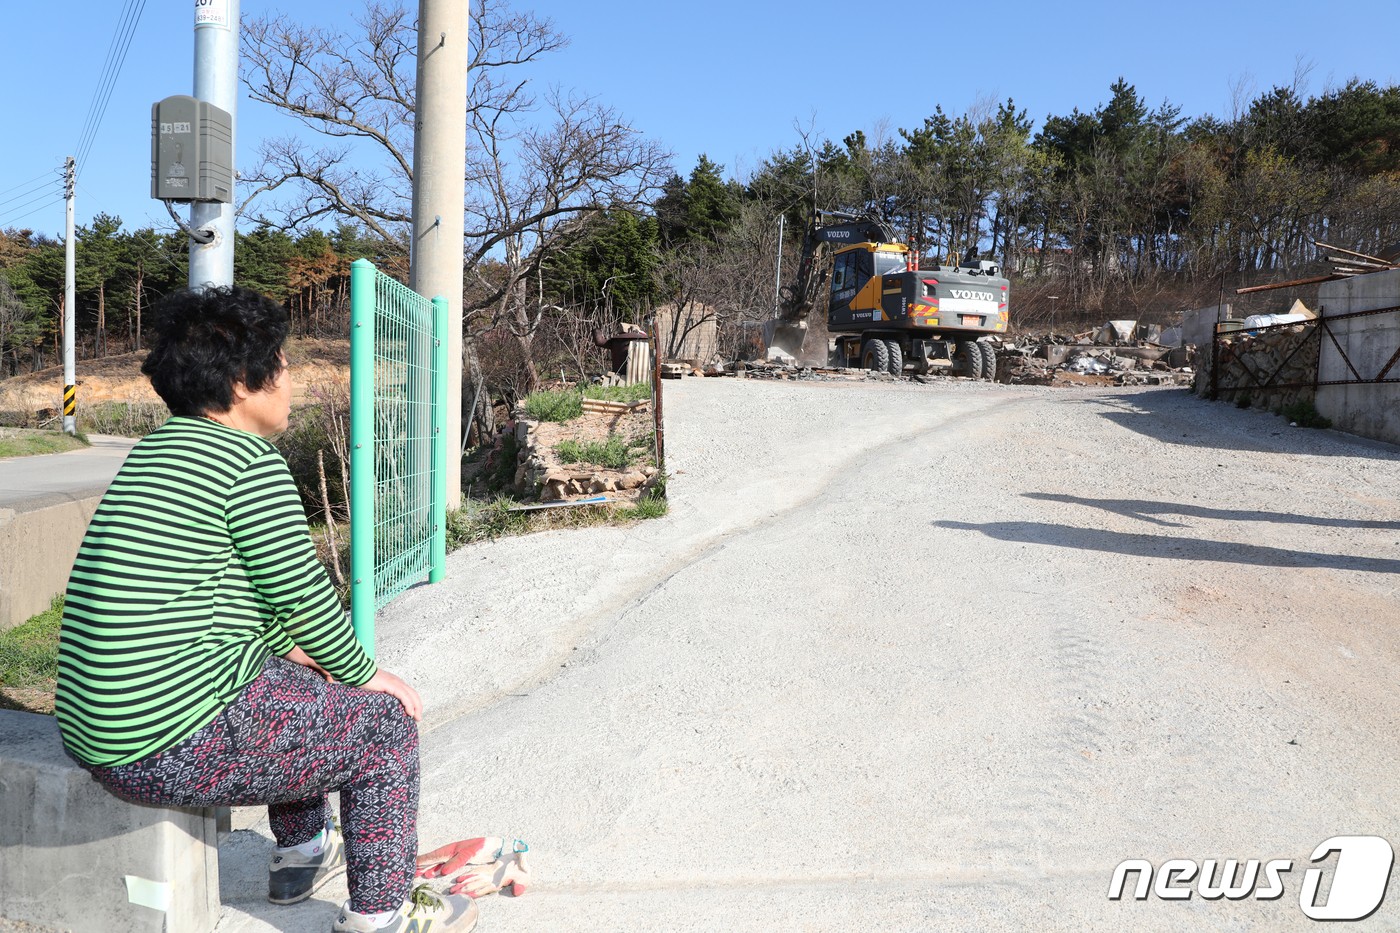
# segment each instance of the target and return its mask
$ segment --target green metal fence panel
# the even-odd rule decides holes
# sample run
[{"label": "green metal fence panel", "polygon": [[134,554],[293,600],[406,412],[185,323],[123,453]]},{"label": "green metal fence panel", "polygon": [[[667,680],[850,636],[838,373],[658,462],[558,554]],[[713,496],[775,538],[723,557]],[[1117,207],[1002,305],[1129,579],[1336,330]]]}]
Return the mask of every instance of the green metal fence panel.
[{"label": "green metal fence panel", "polygon": [[426,578],[432,583],[442,579],[445,564],[446,366],[446,300],[429,301],[376,269],[364,258],[351,264],[351,616],[355,633],[368,652],[374,654],[374,618],[378,610],[405,588]]}]

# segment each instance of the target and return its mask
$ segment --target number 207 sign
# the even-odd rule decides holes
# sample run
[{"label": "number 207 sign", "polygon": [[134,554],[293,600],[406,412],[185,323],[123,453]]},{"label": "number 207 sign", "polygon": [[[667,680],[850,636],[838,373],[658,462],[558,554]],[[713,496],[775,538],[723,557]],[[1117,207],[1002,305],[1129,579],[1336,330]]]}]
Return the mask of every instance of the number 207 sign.
[{"label": "number 207 sign", "polygon": [[195,27],[207,26],[229,28],[230,24],[230,17],[229,0],[195,0]]}]

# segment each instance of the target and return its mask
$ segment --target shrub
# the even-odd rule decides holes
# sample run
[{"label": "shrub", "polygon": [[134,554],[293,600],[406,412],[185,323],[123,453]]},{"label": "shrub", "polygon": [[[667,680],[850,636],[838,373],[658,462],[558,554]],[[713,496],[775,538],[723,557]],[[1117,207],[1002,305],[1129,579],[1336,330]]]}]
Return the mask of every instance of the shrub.
[{"label": "shrub", "polygon": [[525,532],[529,527],[528,513],[510,511],[516,503],[508,497],[500,496],[488,504],[482,505],[469,502],[459,509],[448,512],[446,530],[447,550],[453,551],[467,544]]},{"label": "shrub", "polygon": [[514,431],[506,431],[501,435],[496,447],[489,456],[488,488],[495,490],[500,490],[514,485],[519,447]]},{"label": "shrub", "polygon": [[532,393],[526,397],[523,406],[526,416],[535,421],[563,422],[579,417],[582,413],[582,395],[573,389],[543,390]]},{"label": "shrub", "polygon": [[163,403],[137,403],[105,402],[89,406],[79,406],[77,419],[79,428],[85,434],[103,434],[130,437],[143,437],[162,425],[169,417],[169,411]]},{"label": "shrub", "polygon": [[668,511],[668,501],[662,496],[653,491],[642,498],[633,507],[623,510],[624,517],[642,520],[663,517]]}]

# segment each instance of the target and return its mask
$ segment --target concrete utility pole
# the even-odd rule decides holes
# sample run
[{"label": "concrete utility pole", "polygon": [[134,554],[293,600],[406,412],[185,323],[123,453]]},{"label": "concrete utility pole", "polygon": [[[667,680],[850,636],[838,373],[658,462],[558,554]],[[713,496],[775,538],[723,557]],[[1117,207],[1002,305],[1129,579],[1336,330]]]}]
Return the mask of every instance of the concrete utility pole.
[{"label": "concrete utility pole", "polygon": [[71,156],[66,159],[65,174],[66,224],[65,229],[65,281],[63,334],[64,356],[64,387],[62,417],[63,430],[70,435],[76,434],[75,324],[75,308],[76,298],[75,275],[75,160]]},{"label": "concrete utility pole", "polygon": [[[232,140],[236,143],[236,117],[238,90],[239,37],[240,12],[239,0],[195,0],[194,97],[212,104],[230,114]],[[191,204],[190,228],[213,236],[210,242],[202,243],[192,236],[190,243],[189,284],[192,288],[228,286],[233,283],[235,218],[234,202],[196,201]],[[236,144],[230,155],[232,164],[236,165]]]},{"label": "concrete utility pole", "polygon": [[[441,296],[449,302],[447,362],[447,450],[461,450],[464,224],[466,119],[470,27],[469,4],[460,0],[420,0],[418,43],[410,288],[429,298]],[[447,508],[461,506],[461,458],[451,454],[447,459]]]}]

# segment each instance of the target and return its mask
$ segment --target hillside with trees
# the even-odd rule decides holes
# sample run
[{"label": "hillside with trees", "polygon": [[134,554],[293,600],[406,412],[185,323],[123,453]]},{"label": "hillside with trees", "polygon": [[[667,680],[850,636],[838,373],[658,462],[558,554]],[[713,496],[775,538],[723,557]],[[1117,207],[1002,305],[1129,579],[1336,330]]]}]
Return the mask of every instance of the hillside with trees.
[{"label": "hillside with trees", "polygon": [[[1165,322],[1187,309],[1212,304],[1241,286],[1294,279],[1323,270],[1313,240],[1387,257],[1400,248],[1400,88],[1359,78],[1315,94],[1280,86],[1238,103],[1231,115],[1187,115],[1170,103],[1149,106],[1126,77],[1111,84],[1101,101],[1067,102],[1068,112],[1033,117],[1011,99],[953,115],[933,101],[923,123],[875,136],[856,128],[838,141],[800,133],[767,141],[772,155],[740,179],[706,157],[678,172],[662,140],[649,140],[606,102],[559,90],[534,94],[526,66],[568,42],[547,19],[492,0],[476,16],[469,110],[467,237],[464,243],[467,395],[484,380],[491,396],[513,401],[560,371],[576,378],[596,363],[590,334],[621,321],[647,322],[662,305],[678,305],[717,323],[724,352],[739,353],[754,325],[772,315],[777,257],[792,271],[815,208],[880,214],[929,261],[995,259],[1012,278],[1012,328],[1035,329],[1120,317]],[[363,255],[406,280],[413,107],[414,32],[406,8],[375,0],[348,30],[310,28],[288,15],[244,24],[244,80],[252,100],[300,120],[301,135],[262,142],[245,178],[235,279],[287,303],[297,336],[346,335],[349,262]],[[101,215],[77,230],[77,345],[80,359],[141,349],[144,309],[186,280],[187,242],[183,235],[156,229],[125,230],[119,218]],[[0,231],[0,377],[57,364],[64,292],[62,243],[34,229]],[[482,401],[477,427],[489,432],[493,408]],[[1277,305],[1306,291],[1251,299]]]}]

